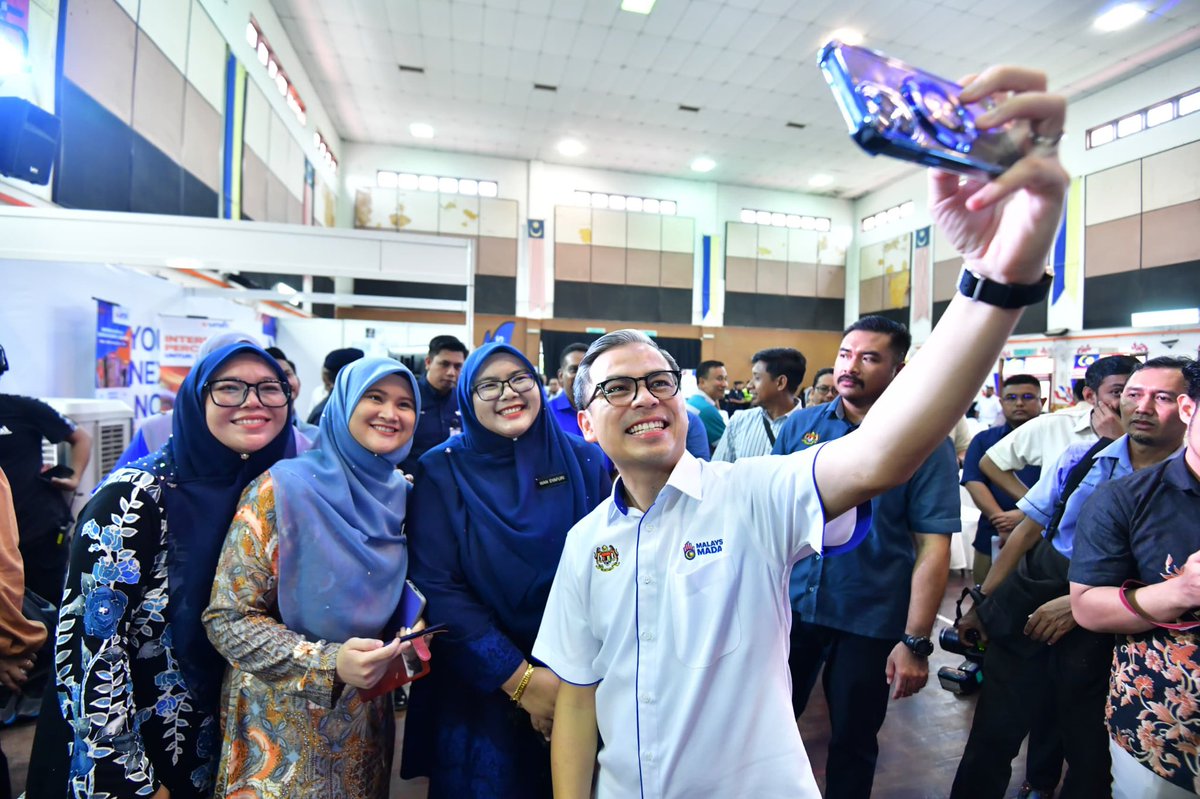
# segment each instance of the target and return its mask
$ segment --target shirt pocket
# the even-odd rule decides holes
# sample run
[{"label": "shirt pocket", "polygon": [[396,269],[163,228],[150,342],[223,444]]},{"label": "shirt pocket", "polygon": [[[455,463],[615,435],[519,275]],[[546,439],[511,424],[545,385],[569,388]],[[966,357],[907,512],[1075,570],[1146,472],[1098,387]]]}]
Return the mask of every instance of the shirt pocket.
[{"label": "shirt pocket", "polygon": [[686,665],[695,668],[707,667],[736,649],[740,643],[741,634],[736,602],[737,579],[733,561],[726,555],[687,573],[678,573],[672,576],[671,608],[675,651],[678,659]]}]

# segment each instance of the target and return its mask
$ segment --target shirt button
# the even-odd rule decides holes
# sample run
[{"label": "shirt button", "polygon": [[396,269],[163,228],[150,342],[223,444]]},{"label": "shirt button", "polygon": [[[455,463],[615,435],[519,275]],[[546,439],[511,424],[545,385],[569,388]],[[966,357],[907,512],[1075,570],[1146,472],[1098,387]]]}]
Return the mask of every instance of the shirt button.
[{"label": "shirt button", "polygon": [[644,631],[640,634],[643,641],[649,641],[653,640],[654,636],[651,631]]},{"label": "shirt button", "polygon": [[810,586],[807,590],[808,593],[813,593],[817,590],[815,584],[814,586]]},{"label": "shirt button", "polygon": [[817,560],[821,560],[822,556],[820,553],[818,553],[814,555],[814,558]]},{"label": "shirt button", "polygon": [[655,529],[655,525],[651,524],[646,526],[648,527],[646,528],[648,532],[653,532]]},{"label": "shirt button", "polygon": [[649,584],[653,582],[653,577],[647,574],[642,577],[642,584]]},{"label": "shirt button", "polygon": [[646,704],[650,704],[654,702],[653,697],[649,694],[643,693],[640,698],[641,702]]},{"label": "shirt button", "polygon": [[643,753],[643,759],[648,762],[652,762],[654,760],[654,756],[652,752],[647,751]]}]

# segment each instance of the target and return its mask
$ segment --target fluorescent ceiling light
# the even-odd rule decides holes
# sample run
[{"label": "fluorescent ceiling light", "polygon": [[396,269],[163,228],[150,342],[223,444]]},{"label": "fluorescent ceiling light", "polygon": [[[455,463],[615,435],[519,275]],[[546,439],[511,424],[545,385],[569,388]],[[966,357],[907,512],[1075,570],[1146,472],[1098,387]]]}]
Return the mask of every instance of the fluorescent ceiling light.
[{"label": "fluorescent ceiling light", "polygon": [[618,195],[614,194],[609,196],[608,208],[615,210],[625,210],[626,206],[626,197],[622,195]]},{"label": "fluorescent ceiling light", "polygon": [[901,214],[904,217],[911,216],[915,209],[914,202],[910,200],[905,202],[900,206]]},{"label": "fluorescent ceiling light", "polygon": [[1122,137],[1134,134],[1144,129],[1144,121],[1142,115],[1140,113],[1120,119],[1117,123],[1117,136]]},{"label": "fluorescent ceiling light", "polygon": [[786,226],[790,229],[799,229],[801,226],[801,219],[800,215],[790,214],[786,218]]},{"label": "fluorescent ceiling light", "polygon": [[755,224],[756,220],[756,215],[754,210],[750,209],[742,209],[740,215],[740,222],[748,224]]},{"label": "fluorescent ceiling light", "polygon": [[591,205],[595,208],[607,208],[609,199],[608,195],[604,193],[593,193],[591,196]]},{"label": "fluorescent ceiling light", "polygon": [[812,230],[816,228],[817,221],[814,217],[808,216],[802,216],[800,220],[801,225],[801,229],[808,230]]},{"label": "fluorescent ceiling light", "polygon": [[840,28],[831,33],[828,38],[837,40],[845,44],[852,45],[859,45],[863,42],[864,38],[863,34],[858,30],[851,28]]},{"label": "fluorescent ceiling light", "polygon": [[755,220],[758,225],[770,225],[771,221],[771,214],[767,211],[757,211]]},{"label": "fluorescent ceiling light", "polygon": [[1146,10],[1136,3],[1126,3],[1115,7],[1096,18],[1093,24],[1096,29],[1106,32],[1117,31],[1128,27],[1136,23],[1146,16]]},{"label": "fluorescent ceiling light", "polygon": [[828,218],[817,218],[815,221],[817,231],[826,232],[831,231],[831,220]]},{"label": "fluorescent ceiling light", "polygon": [[621,5],[621,10],[633,13],[647,15],[651,12],[656,0],[622,0]]},{"label": "fluorescent ceiling light", "polygon": [[286,96],[288,93],[289,84],[285,77],[282,73],[278,73],[275,77],[275,84],[282,96]]},{"label": "fluorescent ceiling light", "polygon": [[1135,327],[1151,327],[1173,325],[1193,325],[1200,324],[1200,308],[1188,308],[1171,310],[1131,313],[1131,325]]},{"label": "fluorescent ceiling light", "polygon": [[785,214],[777,212],[771,214],[770,220],[772,226],[781,227],[785,227],[787,222]]},{"label": "fluorescent ceiling light", "polygon": [[833,184],[834,180],[832,176],[824,174],[818,174],[810,178],[808,182],[809,187],[820,188]]},{"label": "fluorescent ceiling light", "polygon": [[250,47],[257,48],[258,40],[258,33],[253,23],[248,22],[246,30],[246,40]]},{"label": "fluorescent ceiling light", "polygon": [[1174,109],[1173,102],[1167,102],[1151,108],[1146,113],[1146,121],[1147,127],[1154,127],[1169,121],[1174,117]]},{"label": "fluorescent ceiling light", "polygon": [[470,196],[478,195],[478,181],[473,179],[460,179],[458,182],[458,192],[463,195]]},{"label": "fluorescent ceiling light", "polygon": [[295,288],[283,282],[277,282],[273,287],[274,290],[279,293],[290,297],[295,295],[298,293]]},{"label": "fluorescent ceiling light", "polygon": [[399,189],[410,191],[419,189],[419,179],[416,174],[402,173],[398,175],[397,185]]},{"label": "fluorescent ceiling light", "polygon": [[647,198],[643,200],[643,210],[648,213],[659,213],[660,209],[660,202],[656,199]]},{"label": "fluorescent ceiling light", "polygon": [[274,59],[269,59],[267,66],[267,72],[269,77],[273,80],[275,79],[279,71],[278,64]]},{"label": "fluorescent ceiling light", "polygon": [[257,56],[261,65],[266,66],[269,59],[269,51],[265,43],[260,40],[257,46]]},{"label": "fluorescent ceiling light", "polygon": [[874,217],[867,217],[862,220],[862,229],[864,232],[868,232],[874,229],[876,225]]},{"label": "fluorescent ceiling light", "polygon": [[716,166],[716,162],[710,158],[701,156],[693,160],[690,166],[693,171],[701,173],[706,173],[712,171]]},{"label": "fluorescent ceiling light", "polygon": [[426,139],[434,137],[434,129],[430,124],[421,122],[414,122],[409,126],[410,134],[415,138],[419,138]]},{"label": "fluorescent ceiling light", "polygon": [[479,196],[493,198],[498,196],[498,184],[493,181],[480,181],[478,185],[478,190]]},{"label": "fluorescent ceiling light", "polygon": [[456,178],[446,177],[441,177],[439,180],[438,191],[441,193],[451,194],[458,193],[459,186],[459,182]]},{"label": "fluorescent ceiling light", "polygon": [[626,207],[627,211],[640,212],[643,210],[644,203],[642,198],[638,197],[628,197],[626,200]]},{"label": "fluorescent ceiling light", "polygon": [[439,182],[437,176],[425,175],[421,175],[418,179],[418,187],[421,191],[432,192],[438,191],[438,186]]},{"label": "fluorescent ceiling light", "polygon": [[1192,113],[1200,109],[1200,92],[1193,92],[1193,93],[1180,97],[1178,101],[1178,112],[1180,116]]},{"label": "fluorescent ceiling light", "polygon": [[677,208],[675,201],[667,201],[665,200],[660,202],[660,213],[664,215],[675,215]]},{"label": "fluorescent ceiling light", "polygon": [[377,172],[377,185],[382,188],[397,188],[398,184],[398,176],[396,172],[382,170]]},{"label": "fluorescent ceiling light", "polygon": [[580,190],[576,190],[573,194],[574,201],[579,205],[590,206],[591,202],[591,194],[588,192]]},{"label": "fluorescent ceiling light", "polygon": [[584,153],[586,149],[582,142],[572,138],[568,138],[560,141],[557,145],[557,151],[562,155],[566,157],[576,157]]}]

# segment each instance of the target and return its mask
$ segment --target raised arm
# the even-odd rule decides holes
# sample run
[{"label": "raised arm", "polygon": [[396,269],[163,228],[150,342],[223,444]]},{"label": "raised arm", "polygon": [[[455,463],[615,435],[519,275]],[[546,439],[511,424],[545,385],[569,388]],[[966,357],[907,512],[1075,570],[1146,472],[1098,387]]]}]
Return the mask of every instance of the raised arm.
[{"label": "raised arm", "polygon": [[[954,426],[993,367],[1021,312],[955,296],[926,343],[896,378],[854,435],[831,442],[817,459],[816,478],[828,511],[834,516],[907,479]],[[940,229],[964,259],[965,269],[1001,284],[1032,285],[1043,278],[1047,257],[1059,225],[1068,178],[1052,147],[1031,147],[1024,157],[1000,177],[986,184],[974,179],[962,183],[954,173],[930,172],[930,209]],[[971,101],[1012,92],[996,108],[978,118],[979,127],[993,127],[1012,120],[1028,120],[1029,129],[1040,139],[1054,140],[1064,128],[1066,99],[1046,93],[1045,74],[1014,67],[990,68],[963,90],[962,100]]]}]

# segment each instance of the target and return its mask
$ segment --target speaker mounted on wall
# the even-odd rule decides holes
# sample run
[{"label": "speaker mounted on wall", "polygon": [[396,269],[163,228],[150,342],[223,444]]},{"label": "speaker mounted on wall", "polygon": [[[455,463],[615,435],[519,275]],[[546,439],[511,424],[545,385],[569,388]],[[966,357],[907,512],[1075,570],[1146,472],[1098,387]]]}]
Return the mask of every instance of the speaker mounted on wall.
[{"label": "speaker mounted on wall", "polygon": [[0,97],[0,175],[15,178],[35,184],[42,185],[49,183],[52,167],[58,151],[61,131],[60,118],[19,97]]}]

